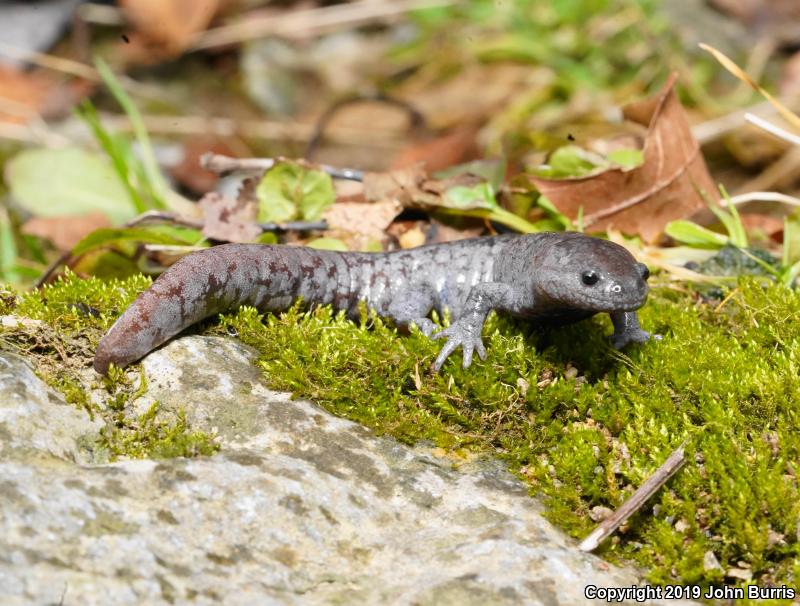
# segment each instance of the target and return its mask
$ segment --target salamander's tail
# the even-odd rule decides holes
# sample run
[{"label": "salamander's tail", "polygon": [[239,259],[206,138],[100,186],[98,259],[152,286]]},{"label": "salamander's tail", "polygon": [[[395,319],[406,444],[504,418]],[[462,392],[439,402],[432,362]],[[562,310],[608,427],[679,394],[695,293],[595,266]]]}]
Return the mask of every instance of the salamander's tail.
[{"label": "salamander's tail", "polygon": [[94,369],[101,374],[107,374],[111,363],[123,367],[138,360],[189,326],[220,311],[226,304],[234,303],[237,292],[232,292],[231,273],[237,273],[237,260],[234,254],[235,250],[225,250],[226,245],[207,250],[193,253],[181,259],[160,276],[149,289],[142,293],[118,319],[99,343],[94,360]]}]

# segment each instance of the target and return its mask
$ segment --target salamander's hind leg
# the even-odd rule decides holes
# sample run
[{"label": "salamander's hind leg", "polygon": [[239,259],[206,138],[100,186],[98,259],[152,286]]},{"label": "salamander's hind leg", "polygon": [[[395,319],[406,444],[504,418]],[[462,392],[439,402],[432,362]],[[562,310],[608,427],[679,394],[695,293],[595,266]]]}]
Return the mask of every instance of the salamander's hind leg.
[{"label": "salamander's hind leg", "polygon": [[427,316],[434,307],[434,299],[431,293],[424,289],[413,289],[407,291],[401,296],[394,299],[389,305],[387,316],[393,320],[397,326],[406,329],[415,324],[424,335],[429,336],[438,328]]}]

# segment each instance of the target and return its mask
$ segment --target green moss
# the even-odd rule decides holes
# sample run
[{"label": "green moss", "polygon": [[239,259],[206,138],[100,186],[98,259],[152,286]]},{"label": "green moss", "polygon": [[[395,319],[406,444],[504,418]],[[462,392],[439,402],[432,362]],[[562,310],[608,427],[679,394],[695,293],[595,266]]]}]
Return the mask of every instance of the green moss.
[{"label": "green moss", "polygon": [[[161,419],[157,402],[141,416],[133,411],[135,401],[145,393],[146,385],[143,374],[138,381],[132,381],[124,372],[113,368],[100,385],[86,385],[86,370],[90,366],[100,337],[116,318],[151,281],[140,275],[124,281],[81,280],[70,274],[65,279],[39,290],[16,296],[0,296],[0,313],[41,321],[11,329],[1,329],[0,344],[33,360],[38,373],[49,385],[63,394],[66,401],[85,410],[94,418],[98,417],[106,423],[95,443],[83,445],[99,459],[136,458],[161,458],[212,454],[220,448],[213,435],[190,430],[182,411],[173,419]],[[90,398],[89,389],[98,388],[95,399]]]},{"label": "green moss", "polygon": [[115,416],[114,422],[101,430],[99,446],[108,450],[114,458],[123,456],[133,458],[156,458],[187,457],[201,455],[210,455],[217,451],[219,447],[212,437],[203,432],[191,432],[187,426],[185,416],[182,410],[174,423],[158,420],[156,416],[159,408],[158,403],[154,403],[145,413],[132,419],[121,411]]},{"label": "green moss", "polygon": [[[579,538],[595,526],[588,515],[594,506],[616,507],[657,468],[684,439],[688,440],[686,466],[603,548],[605,557],[635,560],[649,570],[652,582],[725,583],[724,570],[748,566],[758,584],[796,585],[800,579],[800,501],[797,480],[800,463],[800,294],[779,286],[764,287],[751,280],[742,280],[723,302],[709,307],[683,291],[657,287],[641,315],[644,326],[665,338],[620,354],[606,344],[611,322],[604,315],[569,327],[540,330],[506,319],[491,317],[484,332],[489,358],[464,371],[457,351],[438,376],[428,371],[441,345],[415,331],[404,337],[374,316],[355,325],[323,308],[306,314],[296,308],[280,316],[261,317],[254,309],[243,309],[210,324],[215,333],[235,332],[262,352],[260,363],[270,385],[315,400],[328,409],[407,442],[425,439],[443,447],[498,454],[548,502],[550,518]],[[71,279],[43,292],[24,295],[15,303],[15,313],[44,319],[60,341],[44,341],[48,360],[63,348],[70,364],[88,365],[101,332],[148,281],[141,279],[109,284]],[[209,436],[192,434],[181,417],[168,426],[159,423],[156,406],[140,417],[125,415],[142,384],[126,383],[124,373],[115,373],[106,384],[104,447],[116,455],[141,456],[206,453],[215,447]],[[714,553],[723,570],[703,570],[706,551]],[[60,383],[71,399],[82,406],[77,384]],[[76,301],[92,307],[101,314],[81,314]],[[53,377],[69,376],[47,364]]]}]

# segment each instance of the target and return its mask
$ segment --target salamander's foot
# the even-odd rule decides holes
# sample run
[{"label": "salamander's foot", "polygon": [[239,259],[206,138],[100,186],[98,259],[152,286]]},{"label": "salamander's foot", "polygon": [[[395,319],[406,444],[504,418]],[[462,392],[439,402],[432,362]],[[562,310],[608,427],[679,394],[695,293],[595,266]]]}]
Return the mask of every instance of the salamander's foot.
[{"label": "salamander's foot", "polygon": [[410,325],[415,325],[426,337],[430,337],[437,328],[433,321],[427,318],[422,318],[411,321]]},{"label": "salamander's foot", "polygon": [[611,345],[616,349],[621,349],[632,343],[645,343],[651,340],[661,340],[661,335],[654,335],[641,329],[636,312],[613,312],[610,314],[615,331],[610,338]]},{"label": "salamander's foot", "polygon": [[641,329],[637,329],[621,333],[614,333],[609,337],[611,344],[614,349],[622,349],[632,343],[636,343],[640,344],[648,342],[650,340],[661,340],[663,336],[656,334],[652,334]]},{"label": "salamander's foot", "polygon": [[460,319],[447,328],[432,336],[434,340],[447,337],[447,341],[441,350],[433,366],[435,372],[439,372],[447,357],[461,345],[463,352],[463,369],[469,368],[473,358],[473,353],[477,353],[481,360],[486,359],[486,351],[482,342],[481,333],[483,323],[480,319],[464,317]]}]

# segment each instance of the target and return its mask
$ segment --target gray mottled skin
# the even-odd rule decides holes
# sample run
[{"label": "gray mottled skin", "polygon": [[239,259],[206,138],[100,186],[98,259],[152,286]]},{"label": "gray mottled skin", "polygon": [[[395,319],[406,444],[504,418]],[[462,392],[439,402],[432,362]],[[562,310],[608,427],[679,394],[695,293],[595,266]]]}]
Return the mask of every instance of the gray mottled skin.
[{"label": "gray mottled skin", "polygon": [[300,297],[309,305],[330,305],[356,318],[360,301],[403,328],[415,323],[427,336],[436,328],[427,316],[433,310],[450,310],[452,325],[432,337],[447,339],[433,366],[438,371],[455,348],[463,347],[463,367],[469,367],[474,353],[486,357],[480,331],[490,310],[538,321],[572,322],[600,312],[609,312],[615,328],[611,343],[618,349],[632,342],[646,342],[651,336],[640,328],[635,310],[644,305],[647,295],[647,268],[614,243],[576,233],[545,233],[480,238],[386,253],[346,253],[285,246],[229,244],[190,254],[172,266],[135,300],[99,343],[93,367],[105,375],[111,363],[122,367],[137,360],[189,326],[209,316],[245,305],[272,312],[286,310]]}]

